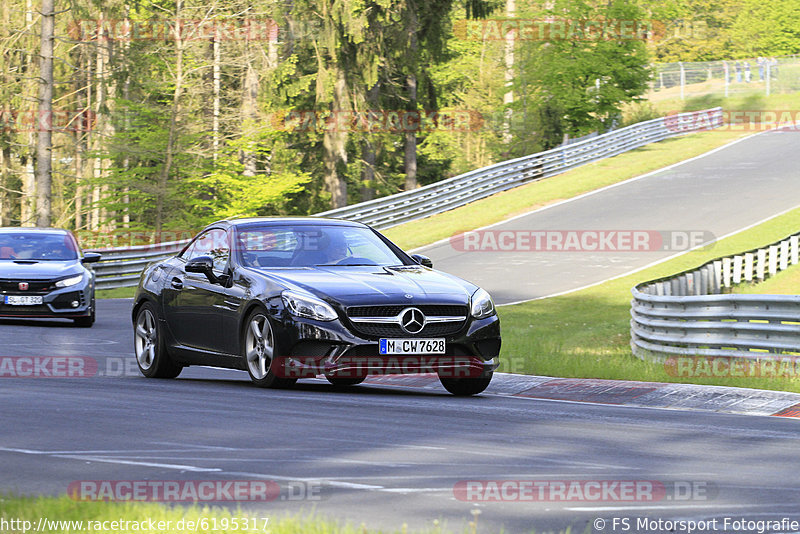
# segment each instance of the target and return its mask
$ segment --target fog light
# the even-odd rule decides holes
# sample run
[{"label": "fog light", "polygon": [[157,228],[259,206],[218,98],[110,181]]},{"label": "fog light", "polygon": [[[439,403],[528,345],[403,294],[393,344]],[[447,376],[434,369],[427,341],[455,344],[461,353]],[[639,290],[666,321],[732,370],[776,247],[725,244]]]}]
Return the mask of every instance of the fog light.
[{"label": "fog light", "polygon": [[74,300],[74,301],[71,302],[71,306],[74,308],[77,308],[79,306],[79,302]]}]

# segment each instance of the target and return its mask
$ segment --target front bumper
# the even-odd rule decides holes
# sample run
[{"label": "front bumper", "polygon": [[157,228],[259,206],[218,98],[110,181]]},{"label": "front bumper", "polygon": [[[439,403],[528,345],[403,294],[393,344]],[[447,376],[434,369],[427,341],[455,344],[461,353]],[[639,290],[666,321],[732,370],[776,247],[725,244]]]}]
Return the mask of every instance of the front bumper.
[{"label": "front bumper", "polygon": [[[93,288],[93,283],[85,283],[52,291],[45,294],[20,292],[5,292],[0,295],[0,317],[53,318],[77,318],[91,315]],[[9,305],[4,302],[6,296],[42,296],[43,303],[39,305]],[[77,302],[77,306],[72,305]]]},{"label": "front bumper", "polygon": [[344,378],[358,378],[371,375],[435,373],[443,377],[464,378],[475,378],[490,375],[499,365],[498,358],[501,344],[499,318],[495,315],[489,318],[478,320],[470,318],[462,329],[454,335],[445,336],[445,354],[380,355],[379,350],[379,337],[359,336],[343,326],[340,321],[322,322],[294,318],[283,321],[284,329],[276,338],[278,356],[273,360],[272,372],[277,376],[288,378],[310,378],[322,375]]}]

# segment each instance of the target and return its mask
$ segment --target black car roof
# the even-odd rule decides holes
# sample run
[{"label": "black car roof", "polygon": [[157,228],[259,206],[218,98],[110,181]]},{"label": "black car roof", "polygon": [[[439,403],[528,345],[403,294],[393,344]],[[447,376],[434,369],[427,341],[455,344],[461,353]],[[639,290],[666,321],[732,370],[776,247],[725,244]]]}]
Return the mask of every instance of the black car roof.
[{"label": "black car roof", "polygon": [[264,224],[275,225],[324,225],[349,226],[366,227],[366,225],[356,222],[339,219],[335,219],[315,217],[250,217],[248,218],[220,220],[208,225],[207,227],[218,226],[244,226]]}]

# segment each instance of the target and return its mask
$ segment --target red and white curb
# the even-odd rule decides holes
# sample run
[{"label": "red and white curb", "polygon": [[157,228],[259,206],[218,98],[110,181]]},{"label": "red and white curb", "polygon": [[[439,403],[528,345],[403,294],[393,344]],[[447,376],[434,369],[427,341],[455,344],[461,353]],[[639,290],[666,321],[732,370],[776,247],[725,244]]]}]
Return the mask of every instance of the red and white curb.
[{"label": "red and white curb", "polygon": [[[485,394],[622,406],[707,411],[723,413],[800,418],[800,394],[787,392],[732,387],[688,384],[569,378],[560,378],[502,373],[496,373]],[[418,375],[389,375],[368,377],[364,384],[420,388],[428,390],[444,391],[435,373]]]}]

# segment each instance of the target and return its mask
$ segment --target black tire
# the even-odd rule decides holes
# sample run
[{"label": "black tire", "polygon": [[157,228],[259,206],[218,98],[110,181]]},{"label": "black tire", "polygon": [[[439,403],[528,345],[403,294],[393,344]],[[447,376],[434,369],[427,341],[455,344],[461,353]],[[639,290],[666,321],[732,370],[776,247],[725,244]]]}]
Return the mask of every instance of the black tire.
[{"label": "black tire", "polygon": [[493,376],[493,372],[489,372],[480,377],[474,378],[461,378],[439,377],[440,381],[445,389],[452,394],[458,396],[469,396],[478,394],[484,391],[488,386]]},{"label": "black tire", "polygon": [[134,349],[138,367],[144,376],[150,378],[176,378],[182,370],[183,366],[174,362],[167,351],[166,346],[158,319],[158,315],[154,305],[147,301],[138,309],[134,326]]},{"label": "black tire", "polygon": [[278,377],[274,374],[272,366],[275,356],[275,344],[273,328],[265,310],[261,308],[256,308],[250,313],[245,321],[241,339],[242,355],[244,366],[248,373],[253,384],[259,387],[268,388],[288,388],[295,384],[298,379]]},{"label": "black tire", "polygon": [[326,379],[333,385],[337,387],[343,387],[356,385],[362,383],[367,377],[340,377],[325,375]]},{"label": "black tire", "polygon": [[96,312],[95,299],[93,295],[91,303],[91,312],[89,316],[76,318],[74,320],[73,319],[75,326],[87,328],[92,326],[95,321]]}]

